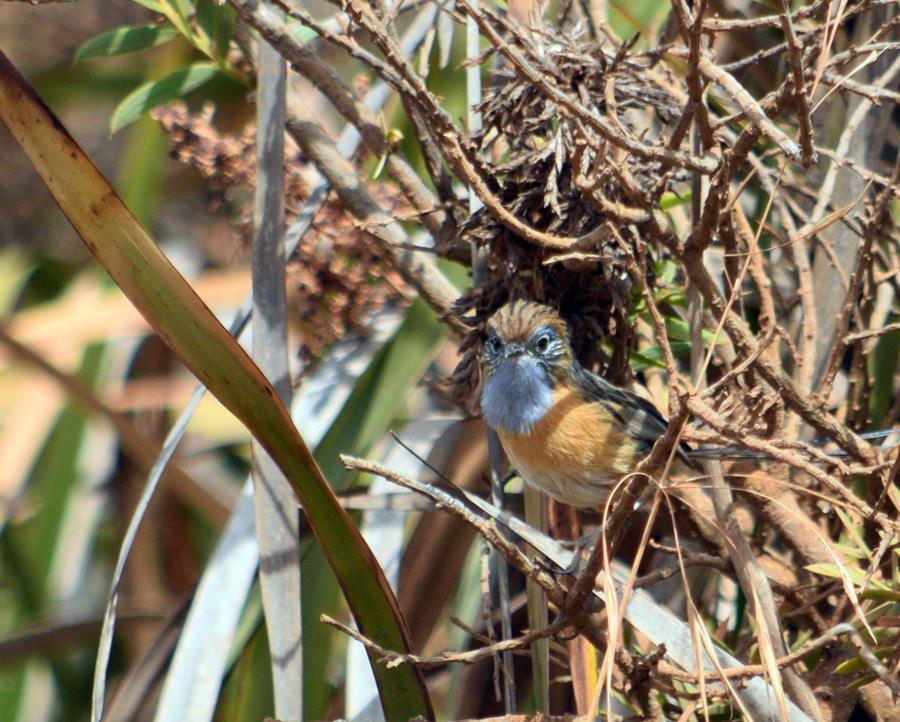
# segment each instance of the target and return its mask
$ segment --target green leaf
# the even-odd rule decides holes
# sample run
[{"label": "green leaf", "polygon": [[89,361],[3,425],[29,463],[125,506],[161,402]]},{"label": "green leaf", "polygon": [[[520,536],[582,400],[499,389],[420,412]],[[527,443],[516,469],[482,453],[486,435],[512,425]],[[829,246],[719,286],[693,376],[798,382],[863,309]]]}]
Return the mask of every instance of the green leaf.
[{"label": "green leaf", "polygon": [[192,12],[192,8],[186,0],[156,0],[159,6],[159,12],[165,16],[175,27],[178,31],[194,44],[196,44],[196,39],[188,19]]},{"label": "green leaf", "polygon": [[665,369],[665,364],[662,358],[661,348],[657,347],[653,347],[640,351],[635,351],[630,354],[630,361],[632,368],[635,372],[639,372],[649,368],[656,368]]},{"label": "green leaf", "polygon": [[197,24],[206,36],[213,59],[219,62],[224,62],[227,58],[234,29],[235,11],[231,5],[218,5],[210,0],[200,0],[197,5]]},{"label": "green leaf", "polygon": [[870,558],[866,553],[858,548],[858,547],[843,543],[837,543],[833,545],[835,550],[848,559],[860,561]]},{"label": "green leaf", "polygon": [[263,613],[261,590],[257,578],[254,582],[246,601],[228,653],[227,667],[231,670],[238,661],[241,655],[250,644],[262,625]]},{"label": "green leaf", "polygon": [[[27,608],[43,611],[46,600],[45,595],[53,556],[60,541],[61,521],[70,498],[72,483],[78,464],[78,455],[84,453],[82,446],[87,426],[87,413],[75,405],[64,410],[39,456],[29,482],[30,491],[44,500],[35,514],[17,529],[14,541],[20,543],[20,558],[26,563],[29,573],[23,584],[32,598]],[[81,370],[82,377],[94,381],[98,375],[102,358],[100,346],[88,346]]]},{"label": "green leaf", "polygon": [[[65,572],[58,562],[67,553],[77,554],[79,547],[94,547],[96,530],[94,523],[86,523],[67,531],[65,520],[75,518],[87,520],[82,501],[86,485],[84,464],[85,454],[90,447],[88,413],[76,404],[66,404],[34,460],[26,492],[32,498],[39,500],[30,513],[10,522],[4,531],[0,548],[0,567],[3,578],[1,625],[4,633],[23,626],[38,616],[49,618],[56,614],[57,595]],[[0,676],[0,709],[6,709],[9,715],[26,710],[35,675],[41,668],[52,675],[54,685],[60,692],[59,702],[65,705],[68,712],[78,718],[84,718],[83,699],[73,698],[64,691],[74,671],[73,667],[60,659],[47,664],[27,664],[5,670]],[[82,382],[92,386],[100,376],[104,365],[103,347],[98,344],[89,344],[84,350],[77,375]]]},{"label": "green leaf", "polygon": [[270,718],[274,713],[274,705],[269,647],[265,624],[258,624],[248,642],[242,649],[224,685],[220,696],[215,719],[232,722],[246,722]]},{"label": "green leaf", "polygon": [[[635,351],[630,354],[630,359],[632,367],[635,372],[641,371],[647,368],[656,368],[665,369],[665,365],[661,348],[657,346],[653,346],[639,351]],[[690,342],[684,341],[671,341],[670,346],[672,352],[675,357],[683,357],[689,355],[691,348]]]},{"label": "green leaf", "polygon": [[877,675],[872,674],[868,675],[865,675],[847,685],[849,689],[859,689],[878,680]]},{"label": "green leaf", "polygon": [[[809,565],[804,568],[812,573],[831,578],[841,579],[841,574],[837,564],[827,563],[818,563]],[[861,571],[852,567],[845,568],[854,583],[861,583],[862,580],[859,575],[854,573]]]},{"label": "green leaf", "polygon": [[[666,331],[669,338],[676,341],[691,342],[692,337],[690,328],[688,323],[679,318],[670,316],[665,318]],[[710,344],[717,340],[716,335],[711,331],[707,329],[702,329],[702,339],[704,343]],[[717,343],[724,343],[725,339],[720,336]]]},{"label": "green leaf", "polygon": [[674,306],[686,307],[686,293],[684,287],[680,286],[674,286],[670,288],[660,289],[654,293],[654,299],[658,306],[666,304]]},{"label": "green leaf", "polygon": [[163,8],[161,4],[158,0],[132,0],[136,3],[154,12],[162,14],[163,12]]},{"label": "green leaf", "polygon": [[[249,357],[167,259],[107,181],[6,57],[0,52],[0,116],[25,151],[58,204],[102,266],[189,370],[249,429],[283,471],[304,508],[307,519],[339,582],[360,630],[382,648],[408,651],[409,642],[399,606],[377,561],[328,484],[275,390]],[[421,670],[404,666],[389,669],[370,656],[386,719],[434,718]]]},{"label": "green leaf", "polygon": [[690,202],[692,195],[691,189],[679,194],[672,192],[667,192],[662,195],[659,204],[660,209],[664,211],[667,210],[684,205]]},{"label": "green leaf", "polygon": [[[840,663],[835,669],[835,672],[839,674],[849,674],[859,672],[868,668],[866,663],[858,656]],[[889,646],[875,647],[872,651],[879,660],[884,661],[888,659],[890,655],[894,650],[895,646]]]},{"label": "green leaf", "polygon": [[656,278],[656,282],[658,286],[663,287],[668,286],[674,282],[677,274],[678,268],[677,264],[673,261],[667,259],[654,262],[653,272]]},{"label": "green leaf", "polygon": [[316,449],[315,455],[326,476],[338,490],[345,488],[349,479],[338,459],[338,454],[365,455],[378,440],[382,438],[398,415],[413,385],[419,380],[433,358],[444,333],[444,328],[424,302],[419,300],[412,305],[393,339],[381,349],[362,377],[357,382],[340,415]]},{"label": "green leaf", "polygon": [[[893,589],[882,581],[877,579],[869,579],[869,587],[863,596],[867,599],[876,599],[882,601],[900,601],[900,591]],[[836,564],[826,563],[818,563],[805,566],[809,572],[831,578],[841,578],[840,571]],[[866,572],[858,567],[846,566],[844,569],[855,586],[862,586],[866,576]]]},{"label": "green leaf", "polygon": [[82,44],[75,53],[74,62],[81,62],[91,58],[115,56],[134,52],[157,46],[172,39],[178,35],[175,29],[166,25],[154,24],[122,26],[100,34],[89,39]]},{"label": "green leaf", "polygon": [[176,9],[177,11],[182,17],[187,18],[193,13],[192,0],[163,0],[166,4]]},{"label": "green leaf", "polygon": [[174,72],[161,79],[147,82],[139,87],[122,100],[113,113],[110,123],[111,132],[115,132],[138,119],[142,115],[157,106],[182,97],[204,84],[221,72],[215,64],[208,62],[198,62]]},{"label": "green leaf", "polygon": [[[881,427],[894,399],[894,389],[897,369],[900,364],[900,331],[894,331],[883,335],[877,343],[874,352],[869,355],[868,360],[869,371],[874,381],[872,389],[872,395],[869,403],[872,428],[876,429]],[[885,323],[896,321],[897,317],[893,314]]]}]

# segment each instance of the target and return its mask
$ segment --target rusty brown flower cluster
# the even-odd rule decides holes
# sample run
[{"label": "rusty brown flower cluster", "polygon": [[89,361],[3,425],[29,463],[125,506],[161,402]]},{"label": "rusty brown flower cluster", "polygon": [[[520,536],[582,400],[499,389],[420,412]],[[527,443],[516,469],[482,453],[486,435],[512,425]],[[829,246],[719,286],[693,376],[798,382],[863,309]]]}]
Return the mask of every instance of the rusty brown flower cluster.
[{"label": "rusty brown flower cluster", "polygon": [[[404,306],[407,302],[408,288],[398,273],[385,263],[383,251],[358,228],[332,193],[318,212],[288,265],[288,295],[290,322],[298,333],[299,351],[304,362],[314,362],[332,342],[352,334],[366,333],[366,320],[386,306]],[[252,236],[252,191],[255,181],[255,127],[250,123],[238,134],[223,133],[216,127],[211,105],[194,114],[183,104],[175,104],[154,112],[169,137],[173,157],[202,174],[212,208],[229,207],[236,215],[237,232],[245,245]],[[285,200],[287,224],[293,222],[309,198],[313,171],[295,143],[289,142],[286,149]],[[376,185],[378,201],[399,215],[409,208],[387,184]]]}]

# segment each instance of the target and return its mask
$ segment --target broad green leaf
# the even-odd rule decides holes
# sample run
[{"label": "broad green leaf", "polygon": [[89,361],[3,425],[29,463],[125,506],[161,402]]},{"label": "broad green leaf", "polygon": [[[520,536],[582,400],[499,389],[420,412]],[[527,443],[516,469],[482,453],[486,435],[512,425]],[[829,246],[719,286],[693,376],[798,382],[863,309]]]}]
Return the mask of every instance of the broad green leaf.
[{"label": "broad green leaf", "polygon": [[[23,587],[32,598],[29,608],[40,610],[44,609],[47,577],[61,527],[61,520],[72,489],[87,423],[87,412],[71,405],[64,410],[40,455],[30,478],[29,485],[36,497],[45,501],[27,521],[14,531],[13,543],[20,544],[19,557],[28,570],[27,578],[23,580]],[[101,355],[99,346],[91,346],[86,351],[81,371],[83,378],[95,379],[100,365]]]},{"label": "broad green leaf", "polygon": [[188,18],[192,11],[190,4],[184,0],[156,0],[159,7],[158,11],[166,17],[184,37],[192,43],[196,45],[197,39],[188,20]]},{"label": "broad green leaf", "polygon": [[[3,552],[0,556],[0,568],[6,589],[2,602],[5,609],[0,626],[4,630],[16,628],[30,616],[53,617],[60,587],[59,556],[85,543],[91,545],[92,525],[79,528],[79,536],[88,535],[77,542],[65,534],[65,519],[76,513],[84,498],[84,460],[89,422],[87,412],[72,403],[64,407],[38,456],[29,477],[28,496],[35,502],[33,511],[18,523],[10,523],[4,534]],[[0,710],[28,709],[27,699],[42,671],[49,671],[58,689],[65,690],[66,682],[77,674],[75,665],[63,660],[54,660],[49,664],[34,660],[1,676],[0,703]],[[85,349],[79,371],[82,380],[91,384],[98,378],[103,360],[102,345],[92,344]],[[86,712],[86,701],[68,698],[68,711],[81,718]]]},{"label": "broad green leaf", "polygon": [[[340,584],[360,630],[379,645],[391,649],[408,650],[408,641],[398,604],[370,550],[333,493],[275,391],[249,357],[182,278],[89,159],[4,55],[0,52],[0,115],[26,153],[60,206],[96,258],[177,356],[255,436],[286,475],[304,508],[310,524]],[[389,669],[371,659],[387,720],[434,716],[421,671],[405,667]]]},{"label": "broad green leaf", "polygon": [[658,305],[668,304],[673,306],[686,307],[686,294],[683,286],[675,286],[674,287],[661,289],[654,292],[654,299]]},{"label": "broad green leaf", "polygon": [[113,113],[110,123],[111,132],[115,132],[138,119],[142,115],[159,105],[180,98],[204,84],[220,73],[218,66],[209,62],[198,62],[181,69],[161,79],[147,82],[139,87],[122,100]]},{"label": "broad green leaf", "polygon": [[130,53],[157,46],[172,39],[178,35],[175,29],[166,25],[153,24],[122,26],[98,35],[84,42],[77,50],[74,59],[76,63],[92,58],[113,56]]},{"label": "broad green leaf", "polygon": [[677,274],[678,268],[676,263],[668,259],[663,259],[654,263],[653,271],[656,278],[656,285],[663,287],[668,286],[674,282]]},{"label": "broad green leaf", "polygon": [[629,356],[631,366],[634,372],[639,372],[649,368],[656,368],[665,369],[665,364],[662,359],[662,354],[659,347],[653,347],[640,351],[632,352]]},{"label": "broad green leaf", "polygon": [[169,138],[157,123],[148,116],[143,116],[126,130],[116,184],[125,202],[141,222],[152,228],[156,218],[166,179],[166,163]]},{"label": "broad green leaf", "polygon": [[402,325],[392,340],[379,352],[366,372],[357,382],[352,393],[340,415],[316,449],[316,458],[328,479],[340,490],[346,486],[348,476],[337,458],[340,453],[363,455],[383,436],[399,413],[412,386],[418,381],[433,358],[445,329],[424,302],[416,301],[410,308]]},{"label": "broad green leaf", "polygon": [[192,0],[161,0],[164,4],[175,9],[184,19],[188,18],[193,12]]}]

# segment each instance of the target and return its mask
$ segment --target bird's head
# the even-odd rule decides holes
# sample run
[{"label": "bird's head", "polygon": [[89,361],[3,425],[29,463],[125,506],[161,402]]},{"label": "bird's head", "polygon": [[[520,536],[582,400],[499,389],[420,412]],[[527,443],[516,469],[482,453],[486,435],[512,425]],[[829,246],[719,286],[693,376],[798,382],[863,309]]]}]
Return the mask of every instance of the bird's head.
[{"label": "bird's head", "polygon": [[496,429],[503,429],[516,433],[526,433],[544,414],[552,404],[553,392],[568,378],[573,358],[566,324],[555,311],[548,306],[532,302],[517,300],[505,305],[494,314],[488,322],[482,362],[483,387],[482,396],[482,408],[487,423]]}]

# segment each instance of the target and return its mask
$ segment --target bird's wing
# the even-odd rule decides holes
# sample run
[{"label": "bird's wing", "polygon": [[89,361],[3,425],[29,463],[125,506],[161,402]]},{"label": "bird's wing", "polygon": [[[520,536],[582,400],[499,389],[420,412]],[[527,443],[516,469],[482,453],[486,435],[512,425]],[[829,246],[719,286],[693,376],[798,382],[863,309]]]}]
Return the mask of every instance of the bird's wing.
[{"label": "bird's wing", "polygon": [[[640,443],[644,453],[648,453],[657,439],[665,433],[669,423],[652,402],[630,391],[614,386],[602,378],[582,368],[577,371],[576,383],[589,397],[605,403],[621,430]],[[679,445],[679,453],[684,459],[691,448],[682,441]]]}]

